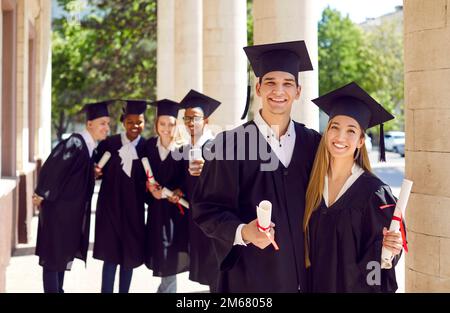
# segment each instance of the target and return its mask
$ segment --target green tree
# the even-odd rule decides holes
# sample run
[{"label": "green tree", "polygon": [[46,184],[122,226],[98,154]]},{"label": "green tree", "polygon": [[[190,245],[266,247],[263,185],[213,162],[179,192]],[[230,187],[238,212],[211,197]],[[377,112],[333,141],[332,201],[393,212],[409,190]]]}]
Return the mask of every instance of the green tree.
[{"label": "green tree", "polygon": [[374,96],[394,114],[396,118],[391,122],[387,123],[387,129],[393,128],[402,130],[404,127],[404,74],[403,51],[403,28],[400,20],[388,20],[365,30],[371,50],[378,52],[375,54],[377,74],[381,79],[381,86],[374,92]]},{"label": "green tree", "polygon": [[370,92],[377,89],[379,83],[376,78],[374,80],[374,57],[373,52],[369,49],[367,40],[362,30],[350,20],[349,16],[343,17],[339,11],[327,7],[323,12],[318,27],[319,49],[319,92],[321,95],[346,84],[351,81],[355,81]]},{"label": "green tree", "polygon": [[[137,0],[108,1],[104,0],[88,0],[88,11],[74,12],[78,7],[79,1],[59,0],[59,4],[71,15],[76,14],[81,17],[78,24],[65,16],[54,21],[53,68],[53,117],[58,140],[70,123],[81,121],[81,117],[73,114],[81,108],[81,104],[91,101],[114,98],[155,99],[156,77],[156,0],[141,1]],[[120,116],[120,106],[112,106],[112,112],[114,116]],[[153,116],[150,109],[147,118]],[[113,129],[118,125],[113,120]]]},{"label": "green tree", "polygon": [[89,86],[93,82],[89,80],[89,63],[85,56],[91,54],[89,42],[93,40],[94,35],[90,32],[81,28],[79,24],[69,22],[64,17],[54,23],[55,30],[52,34],[52,125],[57,139],[60,140],[62,135],[67,132],[69,125],[80,109],[83,102],[88,92]]},{"label": "green tree", "polygon": [[384,125],[386,130],[398,127],[402,120],[402,115],[397,108],[403,97],[403,86],[402,43],[392,31],[392,26],[384,26],[377,29],[373,29],[370,33],[353,23],[348,16],[342,16],[339,11],[327,7],[323,12],[318,26],[319,48],[319,93],[322,95],[332,90],[354,81],[360,85],[389,111],[397,114],[397,119]]}]

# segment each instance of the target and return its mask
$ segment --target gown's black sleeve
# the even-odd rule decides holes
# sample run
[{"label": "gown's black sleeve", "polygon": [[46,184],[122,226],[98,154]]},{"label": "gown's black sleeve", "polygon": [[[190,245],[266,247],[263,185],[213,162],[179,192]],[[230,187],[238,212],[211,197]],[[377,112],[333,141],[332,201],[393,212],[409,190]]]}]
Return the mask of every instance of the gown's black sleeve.
[{"label": "gown's black sleeve", "polygon": [[[359,267],[368,273],[367,264],[372,261],[381,262],[381,256],[383,236],[383,227],[389,228],[395,207],[396,200],[388,186],[384,185],[370,197],[367,208],[363,215],[362,226],[362,232],[363,236],[361,241],[363,254],[361,259],[359,262]],[[375,288],[382,292],[396,292],[397,286],[394,268],[400,258],[400,254],[393,259],[393,267],[390,269],[381,269],[381,285]],[[365,279],[362,283],[367,283]]]},{"label": "gown's black sleeve", "polygon": [[37,186],[35,190],[36,194],[42,197],[47,201],[55,201],[59,196],[61,192],[65,188],[66,184],[70,177],[70,174],[77,160],[83,152],[83,144],[82,139],[78,136],[72,136],[69,138],[59,143],[53,150],[43,166],[40,173]]},{"label": "gown's black sleeve", "polygon": [[221,270],[230,269],[238,258],[240,250],[243,246],[233,245],[237,227],[243,223],[237,215],[238,211],[239,187],[239,161],[214,160],[210,161],[206,161],[202,173],[194,190],[192,202],[193,203],[192,212],[194,220],[206,235],[214,239],[215,248]]}]

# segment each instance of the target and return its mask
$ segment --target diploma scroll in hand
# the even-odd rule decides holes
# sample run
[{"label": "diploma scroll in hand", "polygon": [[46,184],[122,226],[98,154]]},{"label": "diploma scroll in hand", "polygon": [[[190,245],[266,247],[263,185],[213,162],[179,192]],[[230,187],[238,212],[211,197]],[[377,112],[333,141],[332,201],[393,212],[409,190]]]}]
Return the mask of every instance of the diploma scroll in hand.
[{"label": "diploma scroll in hand", "polygon": [[153,174],[149,161],[147,157],[145,157],[141,159],[141,161],[145,170],[147,176],[148,182],[152,185],[157,185],[157,183],[155,179],[154,178]]},{"label": "diploma scroll in hand", "polygon": [[109,160],[111,156],[111,153],[107,151],[103,154],[103,155],[99,162],[98,163],[97,165],[101,170]]},{"label": "diploma scroll in hand", "polygon": [[[170,197],[174,196],[174,195],[173,191],[165,187],[162,190],[163,195],[167,196],[165,197]],[[189,204],[185,199],[181,198],[180,198],[178,202],[179,203],[186,208],[189,209]]]},{"label": "diploma scroll in hand", "polygon": [[259,230],[259,231],[264,232],[272,244],[275,249],[275,250],[279,250],[279,248],[277,244],[273,238],[270,233],[271,223],[271,217],[272,205],[270,201],[264,200],[260,202],[256,209],[257,211],[257,226]]},{"label": "diploma scroll in hand", "polygon": [[[408,201],[413,183],[412,181],[404,179],[401,188],[399,198],[396,205],[389,229],[390,232],[396,232],[400,230],[402,233],[403,246],[404,246],[406,253],[407,251],[405,233],[402,221]],[[393,253],[384,247],[382,248],[381,263],[381,268],[386,269],[392,268]]]}]

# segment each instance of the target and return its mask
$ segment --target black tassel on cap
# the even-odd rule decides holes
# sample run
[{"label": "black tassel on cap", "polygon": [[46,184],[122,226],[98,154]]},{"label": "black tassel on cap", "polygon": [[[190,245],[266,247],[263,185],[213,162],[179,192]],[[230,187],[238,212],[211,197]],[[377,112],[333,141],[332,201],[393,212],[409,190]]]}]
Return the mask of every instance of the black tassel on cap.
[{"label": "black tassel on cap", "polygon": [[245,109],[242,116],[241,115],[241,120],[245,119],[247,115],[249,109],[250,103],[251,92],[251,88],[250,84],[248,84],[247,89],[247,93],[246,104]]},{"label": "black tassel on cap", "polygon": [[385,150],[384,133],[384,129],[383,124],[384,123],[380,124],[380,132],[379,149],[379,161],[382,162],[386,162]]}]

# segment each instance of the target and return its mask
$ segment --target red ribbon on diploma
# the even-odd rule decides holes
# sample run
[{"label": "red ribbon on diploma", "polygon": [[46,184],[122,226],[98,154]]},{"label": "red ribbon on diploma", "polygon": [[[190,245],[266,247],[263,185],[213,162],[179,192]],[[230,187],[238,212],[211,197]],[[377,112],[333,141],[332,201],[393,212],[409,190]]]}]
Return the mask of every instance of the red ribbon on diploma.
[{"label": "red ribbon on diploma", "polygon": [[266,232],[270,230],[270,224],[269,226],[265,228],[260,225],[257,219],[257,228],[264,232]]},{"label": "red ribbon on diploma", "polygon": [[184,215],[185,213],[183,208],[179,202],[176,203],[179,209],[181,215]]},{"label": "red ribbon on diploma", "polygon": [[275,249],[275,250],[279,250],[279,248],[277,244],[274,240],[269,231],[270,231],[270,224],[269,226],[265,228],[261,226],[257,219],[256,225],[257,223],[257,228],[265,233],[268,238]]},{"label": "red ribbon on diploma", "polygon": [[401,217],[393,216],[392,219],[398,221],[399,221],[400,225],[400,230],[402,238],[403,243],[403,247],[406,252],[408,252],[408,249],[406,239],[406,233],[403,224],[402,219]]},{"label": "red ribbon on diploma", "polygon": [[151,184],[150,181],[153,177],[154,179],[154,176],[149,176],[149,172],[147,169],[146,173],[147,181],[148,181],[150,185],[154,185],[158,187],[159,187],[159,184],[155,183],[157,184]]}]

